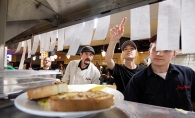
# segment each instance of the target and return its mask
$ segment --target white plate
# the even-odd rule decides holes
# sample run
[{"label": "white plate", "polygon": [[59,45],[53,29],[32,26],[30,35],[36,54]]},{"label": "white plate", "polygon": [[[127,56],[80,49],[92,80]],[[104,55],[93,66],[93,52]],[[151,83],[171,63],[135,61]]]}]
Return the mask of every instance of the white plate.
[{"label": "white plate", "polygon": [[[42,116],[57,117],[72,117],[70,118],[76,117],[80,117],[85,116],[96,113],[102,112],[113,108],[121,104],[124,99],[124,98],[123,94],[116,90],[111,88],[107,88],[107,87],[101,90],[107,93],[109,93],[114,95],[114,105],[109,108],[100,110],[87,111],[75,112],[62,112],[50,111],[45,109],[39,105],[38,104],[38,103],[34,101],[28,100],[27,94],[25,93],[22,94],[15,99],[14,103],[17,108],[22,111],[30,114]],[[84,87],[82,86],[76,86],[77,90],[79,90],[80,87]],[[69,89],[73,87],[75,88],[73,84],[72,86],[69,86]]]}]

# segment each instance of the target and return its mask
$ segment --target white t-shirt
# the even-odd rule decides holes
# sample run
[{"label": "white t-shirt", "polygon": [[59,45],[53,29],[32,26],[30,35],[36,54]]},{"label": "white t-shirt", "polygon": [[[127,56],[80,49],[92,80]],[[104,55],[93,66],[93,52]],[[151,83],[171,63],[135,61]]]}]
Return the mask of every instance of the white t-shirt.
[{"label": "white t-shirt", "polygon": [[163,78],[165,80],[167,72],[161,73],[153,72]]}]

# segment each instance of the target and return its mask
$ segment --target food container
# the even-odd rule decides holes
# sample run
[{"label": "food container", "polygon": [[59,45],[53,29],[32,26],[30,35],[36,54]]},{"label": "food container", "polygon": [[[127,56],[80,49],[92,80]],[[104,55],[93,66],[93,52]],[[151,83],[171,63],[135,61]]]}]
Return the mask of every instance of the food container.
[{"label": "food container", "polygon": [[51,70],[44,70],[40,71],[28,70],[1,70],[0,73],[0,98],[3,98],[9,95],[10,94],[12,94],[26,91],[27,89],[32,88],[48,85],[54,84],[56,78],[56,74],[60,74],[60,72]]}]

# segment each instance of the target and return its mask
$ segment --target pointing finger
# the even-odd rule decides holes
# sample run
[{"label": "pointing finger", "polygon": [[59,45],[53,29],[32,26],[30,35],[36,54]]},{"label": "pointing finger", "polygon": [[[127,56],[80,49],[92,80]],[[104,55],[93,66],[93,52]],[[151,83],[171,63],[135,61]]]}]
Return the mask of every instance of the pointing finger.
[{"label": "pointing finger", "polygon": [[126,24],[127,17],[124,17],[120,25],[122,27],[124,27],[125,22]]}]

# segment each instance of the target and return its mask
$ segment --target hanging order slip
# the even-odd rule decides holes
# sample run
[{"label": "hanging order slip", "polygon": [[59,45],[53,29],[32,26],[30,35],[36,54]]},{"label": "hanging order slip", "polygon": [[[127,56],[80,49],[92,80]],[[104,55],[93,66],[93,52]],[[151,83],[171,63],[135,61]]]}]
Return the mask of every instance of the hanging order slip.
[{"label": "hanging order slip", "polygon": [[33,37],[33,46],[30,54],[33,55],[36,53],[39,42],[39,35],[37,35]]},{"label": "hanging order slip", "polygon": [[93,39],[94,40],[105,40],[108,30],[110,23],[110,15],[108,16],[102,17],[98,19],[97,27],[95,31],[95,33]]},{"label": "hanging order slip", "polygon": [[40,53],[43,53],[44,51],[44,39],[40,37],[42,36],[39,35],[40,45]]},{"label": "hanging order slip", "polygon": [[19,66],[18,70],[19,68],[19,70],[23,69],[24,62],[25,58],[26,48],[26,41],[23,41],[23,45],[24,43],[23,47],[23,51],[21,59]]},{"label": "hanging order slip", "polygon": [[164,1],[159,3],[158,23],[158,27],[157,32],[158,32],[157,37],[157,46],[156,50],[179,50],[179,45],[180,27],[180,19],[181,15],[180,10],[181,10],[180,5],[180,0],[167,0],[169,1]]},{"label": "hanging order slip", "polygon": [[182,26],[182,53],[195,53],[195,45],[194,47],[195,41],[195,0],[183,0],[182,3],[182,18],[181,22]]},{"label": "hanging order slip", "polygon": [[63,50],[64,42],[65,37],[64,39],[65,28],[62,28],[58,30],[58,46],[57,51],[62,51]]},{"label": "hanging order slip", "polygon": [[57,30],[55,30],[51,32],[51,41],[49,51],[53,51],[55,48],[57,35]]},{"label": "hanging order slip", "polygon": [[145,6],[137,8],[131,10],[131,33],[130,31],[131,36],[131,40],[136,40],[148,38],[152,37],[150,35],[150,10],[149,12],[150,6],[148,5]]},{"label": "hanging order slip", "polygon": [[[26,58],[31,58],[31,53],[30,55],[31,51],[31,39],[29,39],[28,41],[27,39],[28,49],[28,57]],[[33,36],[32,35],[32,37],[33,37]]]},{"label": "hanging order slip", "polygon": [[72,37],[71,42],[67,55],[75,55],[76,54],[79,47],[80,43],[82,39],[80,38],[82,38],[83,24],[84,23],[82,23],[74,25],[74,27],[77,32],[74,32],[73,35],[73,39]]},{"label": "hanging order slip", "polygon": [[93,33],[94,25],[94,20],[90,20],[90,21],[85,22],[83,30],[80,44],[83,45],[90,45]]},{"label": "hanging order slip", "polygon": [[44,33],[40,35],[41,45],[41,49],[44,49],[40,51],[48,51],[49,50],[50,42],[50,32],[46,32],[48,33]]},{"label": "hanging order slip", "polygon": [[65,37],[64,46],[70,46],[71,43],[74,36],[74,33],[77,32],[79,32],[75,29],[75,25],[71,25],[73,26],[66,27],[65,30]]}]

